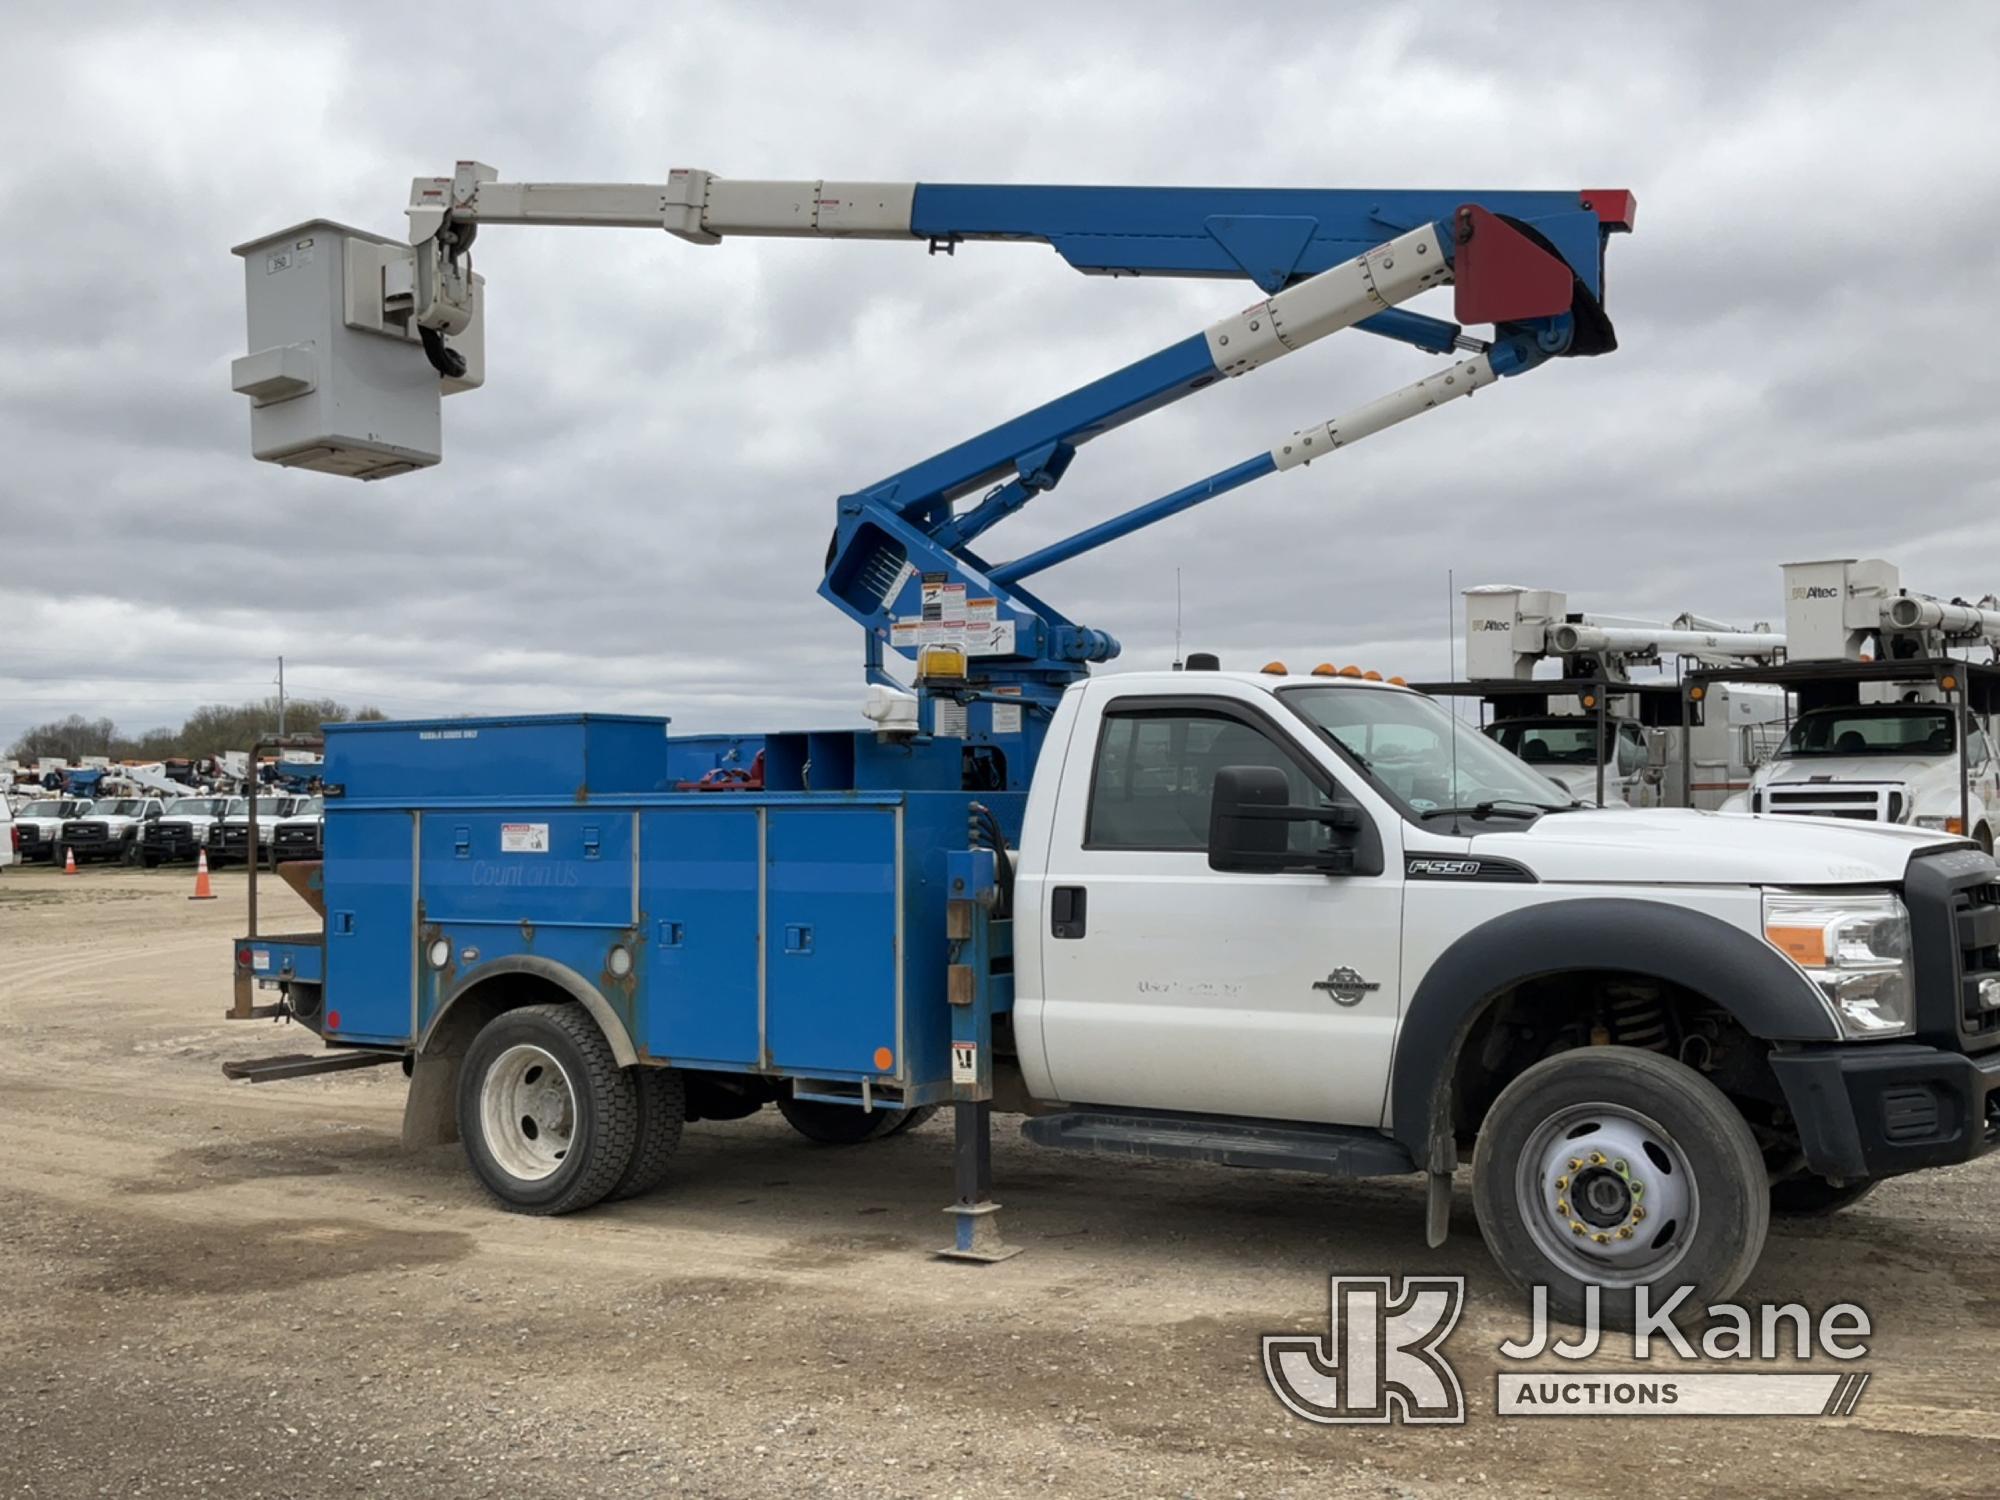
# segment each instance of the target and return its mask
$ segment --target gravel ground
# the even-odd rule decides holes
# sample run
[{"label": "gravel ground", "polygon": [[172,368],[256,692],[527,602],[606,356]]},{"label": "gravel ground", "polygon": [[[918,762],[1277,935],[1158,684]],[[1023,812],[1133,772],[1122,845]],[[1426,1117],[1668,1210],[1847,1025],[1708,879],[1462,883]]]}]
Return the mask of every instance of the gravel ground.
[{"label": "gravel ground", "polygon": [[[222,1059],[301,1049],[310,1039],[265,1023],[227,1024],[229,941],[242,921],[241,872],[218,876],[219,902],[190,906],[188,872],[92,870],[73,878],[15,868],[0,873],[0,1136],[8,1146],[0,1225],[0,1495],[767,1496],[1884,1495],[2000,1492],[1993,1345],[2000,1303],[1993,1253],[2000,1164],[1891,1183],[1839,1219],[1779,1227],[1746,1297],[1863,1302],[1875,1317],[1866,1398],[1846,1420],[1503,1420],[1491,1411],[1498,1345],[1522,1320],[1486,1260],[1464,1191],[1447,1248],[1425,1250],[1418,1187],[1092,1160],[1030,1149],[1001,1121],[994,1154],[1005,1232],[1028,1252],[995,1268],[936,1262],[950,1186],[948,1121],[845,1153],[805,1144],[774,1117],[693,1126],[668,1186],[648,1198],[553,1222],[494,1211],[449,1148],[406,1154],[397,1143],[403,1082],[392,1068],[254,1087],[223,1081]],[[1327,1276],[1334,1272],[1464,1274],[1471,1306],[1448,1346],[1473,1408],[1464,1428],[1316,1428],[1286,1415],[1260,1377],[1258,1334],[1325,1329]],[[303,913],[271,882],[272,928]]]}]

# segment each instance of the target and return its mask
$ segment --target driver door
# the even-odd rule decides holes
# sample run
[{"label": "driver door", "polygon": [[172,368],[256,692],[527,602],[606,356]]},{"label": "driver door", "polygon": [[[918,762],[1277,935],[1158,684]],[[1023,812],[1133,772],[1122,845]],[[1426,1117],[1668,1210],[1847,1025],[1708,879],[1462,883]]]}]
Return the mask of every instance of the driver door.
[{"label": "driver door", "polygon": [[[1095,744],[1068,759],[1058,796],[1040,938],[1043,980],[1042,1039],[1053,1086],[1073,1102],[1247,1117],[1379,1125],[1399,1009],[1402,887],[1401,825],[1381,827],[1383,874],[1343,876],[1309,872],[1218,872],[1207,861],[1208,817],[1215,773],[1225,766],[1275,766],[1287,772],[1294,803],[1357,805],[1319,758],[1256,708],[1224,698],[1112,700],[1094,726]],[[1317,825],[1301,825],[1292,837],[1318,838]]]}]

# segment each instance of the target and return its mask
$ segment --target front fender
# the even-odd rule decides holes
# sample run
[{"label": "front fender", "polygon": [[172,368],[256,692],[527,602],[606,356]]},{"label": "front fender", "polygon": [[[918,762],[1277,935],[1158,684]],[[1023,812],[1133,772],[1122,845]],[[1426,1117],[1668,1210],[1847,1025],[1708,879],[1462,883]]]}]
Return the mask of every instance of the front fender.
[{"label": "front fender", "polygon": [[1824,999],[1802,972],[1757,937],[1708,914],[1656,901],[1614,897],[1558,900],[1509,912],[1468,931],[1443,952],[1419,983],[1405,1011],[1391,1071],[1391,1134],[1434,1171],[1448,1170],[1454,1161],[1450,1113],[1451,1083],[1465,1039],[1495,997],[1528,980],[1565,972],[1607,971],[1663,981],[1691,990],[1734,1017],[1752,1036],[1772,1041],[1838,1041],[1841,1035]]}]

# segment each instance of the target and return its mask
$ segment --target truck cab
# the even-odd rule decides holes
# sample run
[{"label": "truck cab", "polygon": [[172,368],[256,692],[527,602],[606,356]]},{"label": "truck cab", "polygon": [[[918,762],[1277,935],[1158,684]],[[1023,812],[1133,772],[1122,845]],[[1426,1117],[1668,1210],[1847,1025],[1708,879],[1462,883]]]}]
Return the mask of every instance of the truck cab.
[{"label": "truck cab", "polygon": [[165,802],[155,795],[97,799],[85,815],[65,821],[59,838],[64,852],[73,854],[79,863],[96,860],[135,864],[141,860],[143,831],[163,814]]},{"label": "truck cab", "polygon": [[88,814],[93,805],[89,799],[45,797],[26,802],[15,814],[15,828],[18,835],[19,853],[22,862],[62,862],[61,833],[65,822]]},{"label": "truck cab", "polygon": [[[208,852],[211,865],[246,859],[248,847],[249,799],[241,797],[231,798],[228,808],[212,832]],[[293,814],[306,798],[292,794],[276,795],[264,793],[257,796],[256,805],[260,858],[265,854],[262,848],[271,838],[274,824]]]},{"label": "truck cab", "polygon": [[148,869],[167,862],[191,861],[210,845],[215,828],[236,799],[219,796],[178,797],[167,804],[160,819],[148,825],[142,841],[141,861]]},{"label": "truck cab", "polygon": [[275,821],[268,830],[266,856],[271,869],[284,860],[317,860],[322,854],[325,804],[323,796],[315,795],[300,799],[291,812]]},{"label": "truck cab", "polygon": [[1596,720],[1579,714],[1500,719],[1484,727],[1485,736],[1567,791],[1575,801],[1594,800],[1598,763],[1601,758],[1607,771],[1604,807],[1660,806],[1661,774],[1650,763],[1644,728],[1630,719],[1612,722],[1601,757],[1598,752]]},{"label": "truck cab", "polygon": [[[2000,769],[1988,730],[1977,716],[1968,715],[1962,768],[1959,715],[1952,705],[1935,702],[1894,702],[1815,708],[1798,715],[1768,763],[1755,772],[1749,793],[1734,799],[1728,810],[1780,816],[1811,816],[1913,826],[1940,833],[1967,834],[1990,853],[2000,821]],[[1961,768],[1966,776],[1969,825],[1961,824]]]}]

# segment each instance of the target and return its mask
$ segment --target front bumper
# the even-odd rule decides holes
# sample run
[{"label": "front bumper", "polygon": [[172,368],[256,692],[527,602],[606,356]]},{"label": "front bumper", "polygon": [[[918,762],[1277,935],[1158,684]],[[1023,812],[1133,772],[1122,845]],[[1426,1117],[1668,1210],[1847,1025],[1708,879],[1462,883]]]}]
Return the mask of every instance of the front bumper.
[{"label": "front bumper", "polygon": [[1885,1177],[1973,1160],[2000,1141],[2000,1053],[1977,1057],[1917,1044],[1864,1044],[1810,1048],[1773,1054],[1770,1061],[1795,1122],[1809,1170],[1821,1176],[1842,1181]]},{"label": "front bumper", "polygon": [[156,825],[143,836],[142,849],[145,854],[162,861],[193,861],[202,845],[190,827],[183,825]]}]

